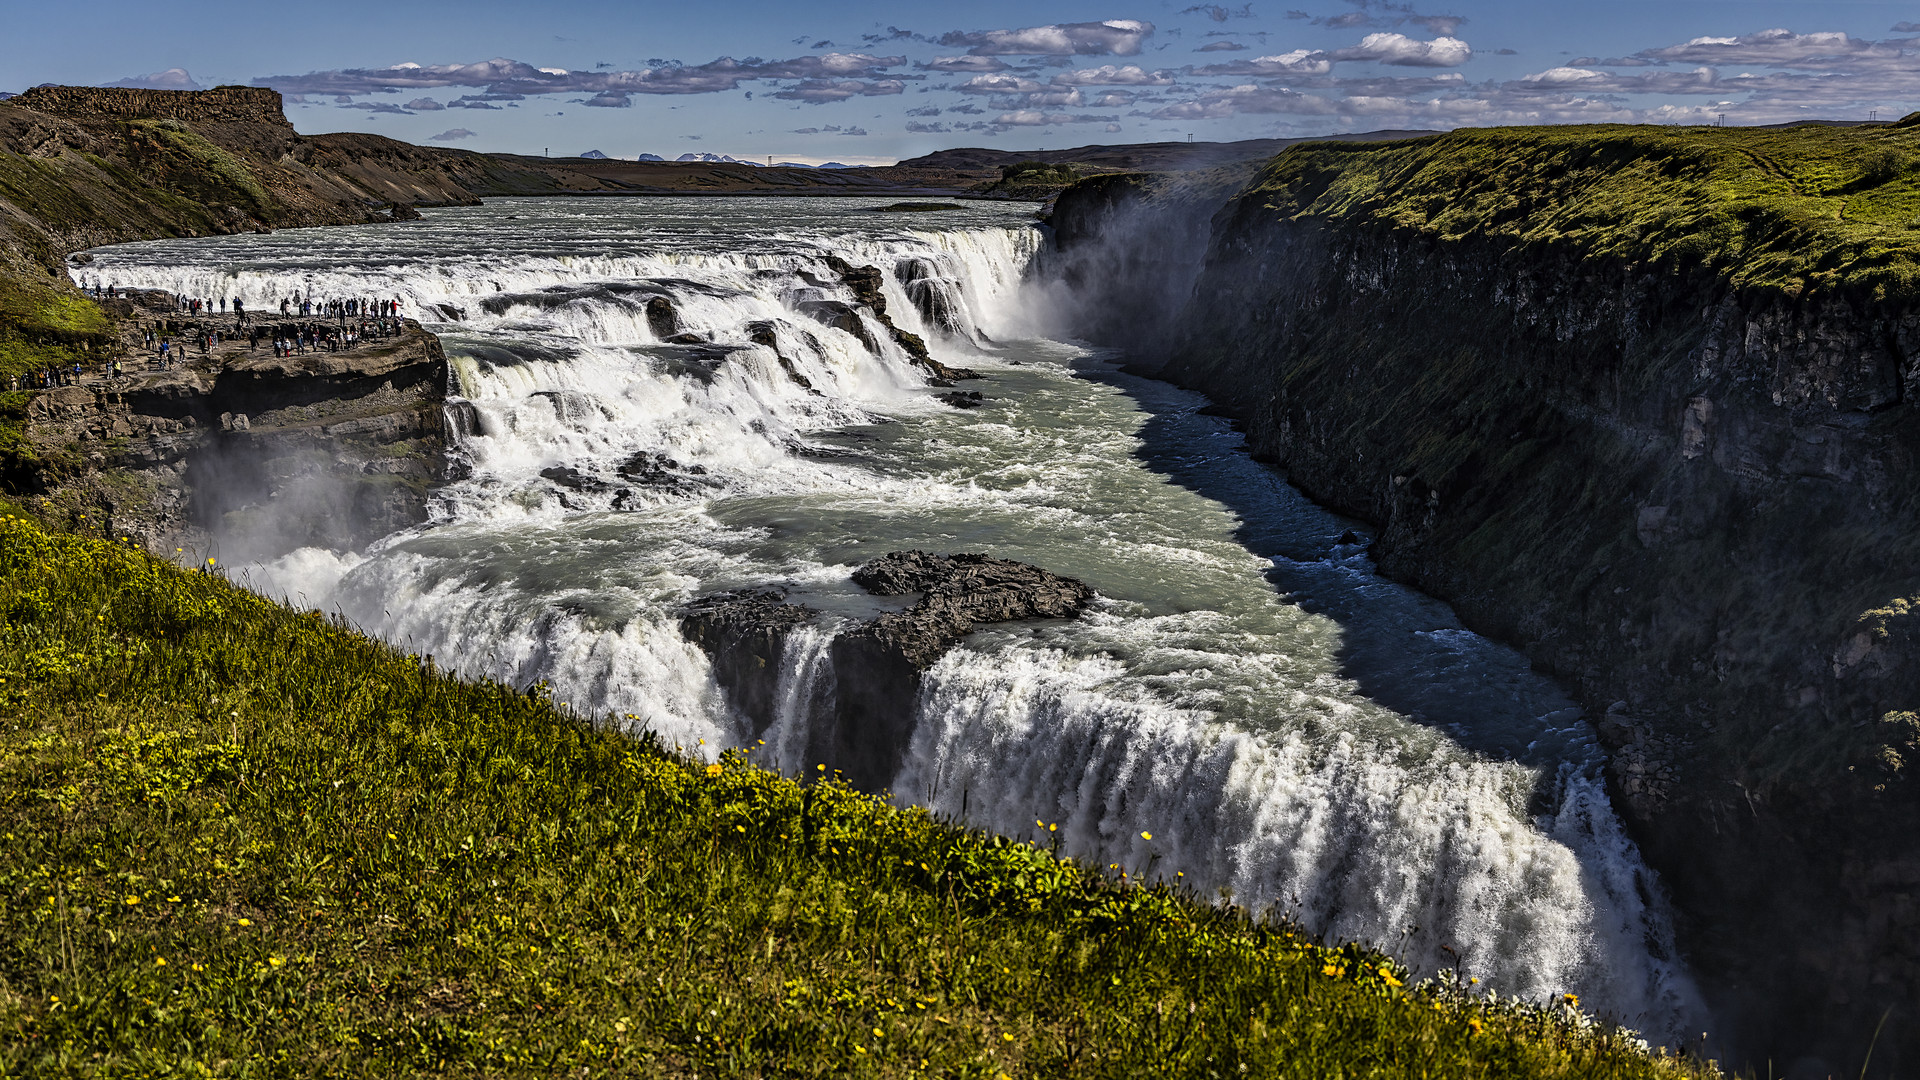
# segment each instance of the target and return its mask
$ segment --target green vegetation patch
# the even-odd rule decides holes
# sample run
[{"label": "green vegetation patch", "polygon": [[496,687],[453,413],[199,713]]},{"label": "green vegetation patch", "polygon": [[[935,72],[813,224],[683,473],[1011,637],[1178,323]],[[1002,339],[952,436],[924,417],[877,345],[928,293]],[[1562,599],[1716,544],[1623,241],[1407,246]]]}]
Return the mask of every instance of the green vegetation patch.
[{"label": "green vegetation patch", "polygon": [[250,167],[227,151],[203,137],[178,120],[132,121],[127,124],[129,150],[138,161],[142,156],[163,160],[163,174],[168,185],[181,194],[191,196],[221,196],[240,203],[257,213],[266,213],[273,207],[273,200]]},{"label": "green vegetation patch", "polygon": [[76,363],[91,365],[106,353],[113,328],[105,313],[95,304],[81,296],[0,272],[0,488],[19,490],[30,487],[41,462],[26,432],[29,392],[8,390],[12,379],[50,368],[68,369]]},{"label": "green vegetation patch", "polygon": [[1911,299],[1920,289],[1920,128],[1807,126],[1775,130],[1624,126],[1584,126],[1468,130],[1403,143],[1301,145],[1280,154],[1244,194],[1286,217],[1379,225],[1451,240],[1483,238],[1520,248],[1562,247],[1578,253],[1684,270],[1700,268],[1724,276],[1738,287],[1798,294],[1839,291],[1868,300]]},{"label": "green vegetation patch", "polygon": [[742,752],[711,763],[586,722],[543,696],[461,679],[311,613],[288,609],[232,586],[210,567],[184,572],[113,539],[55,535],[10,516],[0,520],[0,1030],[0,1072],[9,1075],[602,1075],[1002,1077],[1037,1075],[1656,1077],[1708,1075],[1582,1017],[1569,1001],[1534,1007],[1491,1001],[1450,980],[1415,986],[1401,967],[1362,947],[1322,948],[1293,929],[1057,858],[1047,847],[970,832],[822,779],[806,784],[753,766]]},{"label": "green vegetation patch", "polygon": [[76,293],[28,282],[15,276],[0,274],[0,342],[21,342],[38,345],[104,344],[110,337],[112,326],[106,314],[93,302]]}]

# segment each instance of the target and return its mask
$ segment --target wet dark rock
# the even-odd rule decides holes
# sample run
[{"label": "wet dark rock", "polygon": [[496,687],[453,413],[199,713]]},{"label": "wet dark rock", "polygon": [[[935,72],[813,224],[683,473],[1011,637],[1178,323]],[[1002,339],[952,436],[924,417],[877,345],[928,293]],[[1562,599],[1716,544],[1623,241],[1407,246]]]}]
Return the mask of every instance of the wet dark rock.
[{"label": "wet dark rock", "polygon": [[856,302],[873,310],[877,316],[886,316],[886,300],[884,294],[885,275],[878,267],[870,266],[856,267],[839,257],[829,255],[826,260],[839,276],[843,285],[852,291]]},{"label": "wet dark rock", "polygon": [[1342,532],[1336,541],[1336,545],[1344,546],[1361,544],[1363,541],[1361,537],[1351,529]]},{"label": "wet dark rock", "polygon": [[834,300],[806,300],[796,305],[798,311],[803,315],[829,327],[847,332],[860,340],[870,353],[879,353],[879,344],[872,331],[855,306],[844,301]]},{"label": "wet dark rock", "polygon": [[[913,733],[914,708],[924,671],[965,636],[984,625],[1027,619],[1071,617],[1084,610],[1095,594],[1087,585],[1027,564],[976,554],[945,556],[905,550],[873,560],[854,571],[853,580],[868,592],[885,596],[924,594],[910,608],[865,621],[835,637],[828,650],[832,690],[809,704],[807,759],[838,769],[855,784],[870,789],[882,789],[897,772]],[[683,633],[712,656],[717,678],[758,735],[774,720],[774,701],[787,634],[817,615],[774,591],[717,594],[691,603],[682,612]]]},{"label": "wet dark rock", "polygon": [[555,466],[541,470],[540,475],[544,478],[569,489],[590,493],[611,490],[611,484],[569,466]]},{"label": "wet dark rock", "polygon": [[711,659],[716,680],[726,690],[735,707],[754,720],[756,733],[773,720],[781,654],[788,634],[796,627],[813,620],[818,613],[808,608],[786,602],[784,594],[773,590],[721,592],[691,601],[681,611],[682,634],[702,648]]},{"label": "wet dark rock", "polygon": [[1075,616],[1093,599],[1094,590],[1075,579],[1062,577],[1033,565],[976,554],[940,556],[917,550],[891,553],[856,569],[852,580],[874,595],[926,594],[908,611],[886,614],[838,640],[835,644],[864,637],[879,642],[885,651],[897,654],[921,670],[930,665],[967,634],[984,624],[1038,618],[1063,618]]},{"label": "wet dark rock", "polygon": [[970,409],[982,407],[986,400],[980,392],[971,392],[956,391],[935,396],[940,400],[953,407],[963,409]]},{"label": "wet dark rock", "polygon": [[621,478],[637,486],[684,493],[711,486],[712,482],[705,479],[706,467],[697,464],[684,466],[672,457],[658,452],[640,451],[617,466],[616,471]]},{"label": "wet dark rock", "polygon": [[646,302],[645,311],[649,326],[658,339],[669,340],[680,333],[680,320],[672,300],[665,296],[653,296]]}]

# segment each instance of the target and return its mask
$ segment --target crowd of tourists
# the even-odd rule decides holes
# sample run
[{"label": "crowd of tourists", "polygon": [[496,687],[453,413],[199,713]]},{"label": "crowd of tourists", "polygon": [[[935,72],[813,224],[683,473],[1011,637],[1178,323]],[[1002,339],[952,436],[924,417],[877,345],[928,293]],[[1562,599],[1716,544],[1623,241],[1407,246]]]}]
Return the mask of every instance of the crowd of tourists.
[{"label": "crowd of tourists", "polygon": [[[310,293],[304,296],[296,292],[279,299],[278,308],[280,316],[320,317],[334,319],[344,325],[347,320],[357,318],[396,319],[400,317],[404,306],[403,300],[397,296],[390,299],[359,297],[335,299],[317,299]],[[244,326],[251,316],[240,297],[201,298],[181,295],[172,297],[178,313],[194,316],[233,314],[237,326]],[[96,299],[109,299],[132,295],[132,291],[98,280],[86,280],[79,286],[84,294]]]}]

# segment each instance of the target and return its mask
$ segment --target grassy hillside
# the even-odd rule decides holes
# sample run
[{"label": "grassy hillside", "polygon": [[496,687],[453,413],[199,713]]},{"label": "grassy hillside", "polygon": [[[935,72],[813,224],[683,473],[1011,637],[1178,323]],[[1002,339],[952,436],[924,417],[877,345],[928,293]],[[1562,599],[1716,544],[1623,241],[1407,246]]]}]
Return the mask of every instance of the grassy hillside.
[{"label": "grassy hillside", "polygon": [[972,833],[822,779],[804,784],[757,768],[740,752],[713,763],[598,728],[542,697],[460,680],[311,613],[279,607],[205,572],[164,566],[116,539],[54,535],[11,515],[0,520],[0,1032],[0,1075],[374,1075],[450,1071],[495,1075],[998,1076],[1040,1075],[1654,1077],[1704,1075],[1581,1018],[1568,1001],[1535,1008],[1492,1003],[1450,983],[1417,986],[1391,961],[1355,946],[1325,950],[1294,930],[1057,858],[1045,846]]},{"label": "grassy hillside", "polygon": [[1728,276],[1736,286],[1801,293],[1838,289],[1863,298],[1910,297],[1920,291],[1920,124],[1882,127],[1761,129],[1624,126],[1543,127],[1472,130],[1396,144],[1313,144],[1281,153],[1242,197],[1261,199],[1284,216],[1368,221],[1451,239],[1492,236],[1522,247],[1553,245],[1634,262],[1704,268]]},{"label": "grassy hillside", "polygon": [[91,365],[107,354],[111,333],[110,321],[98,306],[73,291],[42,283],[29,275],[13,275],[0,268],[0,490],[30,489],[42,463],[26,436],[26,411],[31,392],[7,390],[12,378],[51,367],[67,368],[76,362]]}]

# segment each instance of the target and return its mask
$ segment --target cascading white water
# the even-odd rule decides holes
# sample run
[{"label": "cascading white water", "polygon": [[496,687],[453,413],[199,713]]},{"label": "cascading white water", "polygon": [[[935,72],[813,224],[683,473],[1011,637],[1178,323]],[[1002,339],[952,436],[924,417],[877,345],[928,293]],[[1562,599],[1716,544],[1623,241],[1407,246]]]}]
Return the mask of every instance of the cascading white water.
[{"label": "cascading white water", "polygon": [[[1347,524],[1315,508],[1239,451],[1239,440],[1187,393],[1118,373],[1110,358],[1036,335],[1044,319],[1022,277],[1041,239],[1018,209],[979,205],[903,226],[862,200],[532,200],[430,212],[420,224],[133,245],[99,251],[83,277],[276,308],[283,296],[396,298],[440,334],[478,427],[458,447],[471,473],[436,494],[433,525],[352,554],[301,550],[258,570],[272,588],[344,611],[372,631],[474,675],[552,684],[559,699],[712,754],[763,726],[763,761],[807,773],[808,729],[837,691],[827,653],[837,627],[893,604],[851,585],[850,568],[888,550],[986,551],[1085,579],[1103,599],[1081,620],[984,630],[927,672],[908,755],[893,788],[901,796],[1018,836],[1037,819],[1059,823],[1072,853],[1182,880],[1256,909],[1278,909],[1333,937],[1372,940],[1428,972],[1458,962],[1501,992],[1537,998],[1564,991],[1664,1037],[1690,1028],[1697,1008],[1652,879],[1605,801],[1593,737],[1567,697],[1509,652],[1466,633],[1443,607],[1376,577],[1362,550],[1336,543]],[[747,586],[780,588],[824,615],[791,635],[773,677],[774,714],[751,724],[716,685],[706,656],[682,637],[676,610],[694,595]],[[982,370],[982,408],[951,409],[871,313],[852,312],[834,261],[881,268],[888,315],[952,364]],[[683,343],[661,342],[647,303],[665,297]]]}]

